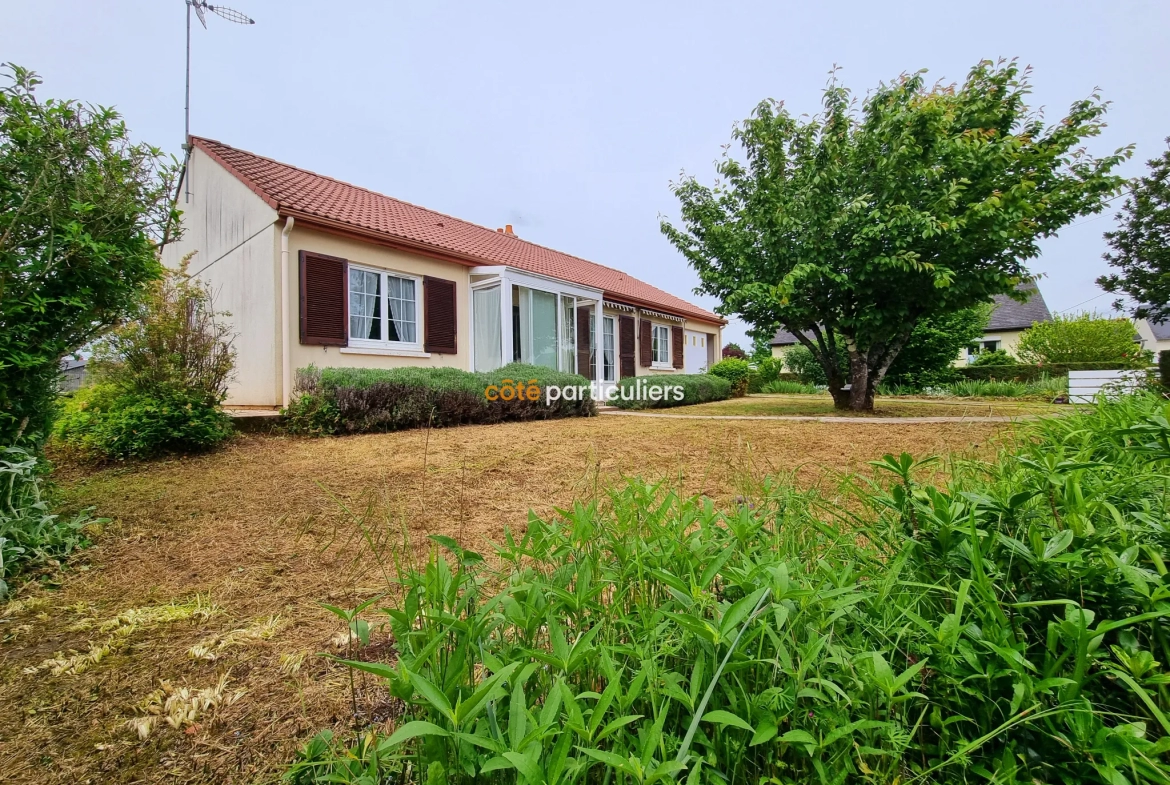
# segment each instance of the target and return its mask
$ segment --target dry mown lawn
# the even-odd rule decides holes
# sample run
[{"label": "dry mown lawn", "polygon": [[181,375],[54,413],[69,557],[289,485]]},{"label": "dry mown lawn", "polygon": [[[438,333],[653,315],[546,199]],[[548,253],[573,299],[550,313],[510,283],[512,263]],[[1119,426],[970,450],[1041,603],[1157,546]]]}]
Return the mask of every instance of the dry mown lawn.
[{"label": "dry mown lawn", "polygon": [[873,414],[863,414],[835,409],[831,398],[827,395],[779,394],[754,394],[746,397],[655,411],[665,415],[775,416],[885,417],[911,418],[918,417],[1022,417],[1067,412],[1070,407],[1054,405],[1042,402],[1008,399],[939,399],[878,396]]},{"label": "dry mown lawn", "polygon": [[[984,444],[999,426],[987,424],[912,425],[672,420],[607,416],[586,420],[488,426],[321,440],[244,436],[216,455],[91,472],[61,465],[57,476],[73,505],[93,504],[114,522],[53,586],[27,586],[0,614],[0,778],[5,783],[168,782],[239,783],[272,781],[298,745],[324,726],[343,730],[349,720],[346,671],[315,655],[335,648],[340,627],[317,603],[351,604],[386,587],[379,565],[340,506],[360,512],[372,504],[373,537],[424,542],[428,533],[444,533],[480,550],[507,525],[522,528],[529,508],[543,515],[623,475],[673,479],[688,493],[705,493],[723,502],[740,491],[746,478],[798,469],[801,483],[815,482],[825,467],[847,471],[887,452],[937,453]],[[374,721],[385,721],[394,711],[370,683],[362,704]]]}]

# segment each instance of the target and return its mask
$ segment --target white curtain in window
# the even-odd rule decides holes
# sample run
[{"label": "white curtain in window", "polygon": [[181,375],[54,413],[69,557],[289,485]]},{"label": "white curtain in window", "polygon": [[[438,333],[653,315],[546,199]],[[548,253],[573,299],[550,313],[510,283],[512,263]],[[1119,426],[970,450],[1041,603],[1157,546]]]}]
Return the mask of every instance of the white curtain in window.
[{"label": "white curtain in window", "polygon": [[587,375],[582,369],[578,369],[581,374],[592,380],[596,378],[598,343],[597,321],[596,308],[591,308],[589,314],[589,359],[590,365]]},{"label": "white curtain in window", "polygon": [[350,268],[349,272],[350,306],[350,338],[373,340],[381,340],[381,324],[380,303],[381,299],[380,284],[381,275],[377,273],[358,269]]},{"label": "white curtain in window", "polygon": [[603,317],[603,342],[602,346],[603,366],[603,381],[616,381],[615,370],[615,321],[613,317]]},{"label": "white curtain in window", "polygon": [[387,275],[388,308],[390,320],[388,340],[414,344],[417,340],[415,280]]},{"label": "white curtain in window", "polygon": [[664,326],[654,325],[652,335],[653,362],[659,364],[666,364],[670,362],[669,349],[669,328]]},{"label": "white curtain in window", "polygon": [[501,367],[502,328],[501,323],[501,291],[499,285],[488,288],[473,290],[473,330],[475,370],[479,372],[491,371]]}]

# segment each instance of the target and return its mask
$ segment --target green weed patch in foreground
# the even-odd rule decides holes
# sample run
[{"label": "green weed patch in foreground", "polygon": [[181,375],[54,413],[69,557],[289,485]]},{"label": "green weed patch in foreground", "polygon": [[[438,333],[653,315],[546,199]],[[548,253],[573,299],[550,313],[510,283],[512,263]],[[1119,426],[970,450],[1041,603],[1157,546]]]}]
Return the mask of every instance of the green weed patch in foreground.
[{"label": "green weed patch in foreground", "polygon": [[[633,483],[546,521],[532,516],[523,537],[506,536],[497,570],[445,537],[422,569],[404,571],[396,607],[347,620],[358,644],[347,665],[378,677],[407,710],[394,732],[346,743],[325,732],[303,749],[285,777],[291,782],[720,783],[1117,783],[1166,782],[1170,776],[1170,673],[1167,497],[1170,460],[1170,411],[1151,395],[1025,425],[1017,446],[992,461],[950,465],[945,486],[926,482],[931,461],[889,456],[877,463],[877,480],[851,480],[855,497],[840,504],[775,480],[764,483],[752,501],[721,512],[706,498],[680,498],[663,487]],[[399,653],[390,663],[361,661],[360,646],[383,624],[392,631]]]}]

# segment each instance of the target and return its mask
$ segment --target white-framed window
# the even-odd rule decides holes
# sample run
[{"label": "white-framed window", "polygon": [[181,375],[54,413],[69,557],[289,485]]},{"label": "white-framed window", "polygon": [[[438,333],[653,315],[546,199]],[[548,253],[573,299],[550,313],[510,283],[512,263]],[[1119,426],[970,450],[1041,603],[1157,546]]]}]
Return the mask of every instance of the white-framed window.
[{"label": "white-framed window", "polygon": [[349,268],[349,331],[350,345],[359,347],[416,349],[420,347],[420,314],[419,297],[421,282],[418,278],[381,270],[360,267],[351,264]]},{"label": "white-framed window", "polygon": [[611,316],[602,316],[602,381],[609,382],[616,381],[616,341],[615,318]]},{"label": "white-framed window", "polygon": [[670,346],[670,331],[669,327],[661,325],[653,325],[652,330],[652,365],[659,366],[669,366],[671,363]]}]

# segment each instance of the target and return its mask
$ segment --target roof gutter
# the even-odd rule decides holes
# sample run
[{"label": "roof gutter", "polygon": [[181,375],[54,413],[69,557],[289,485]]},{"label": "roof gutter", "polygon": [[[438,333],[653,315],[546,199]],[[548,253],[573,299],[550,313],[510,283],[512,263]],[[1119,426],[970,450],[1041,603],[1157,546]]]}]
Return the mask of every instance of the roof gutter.
[{"label": "roof gutter", "polygon": [[362,240],[398,250],[403,250],[443,261],[453,262],[469,266],[485,266],[493,263],[480,258],[397,237],[392,237],[380,232],[363,230],[346,223],[286,208],[279,208],[279,215],[293,217],[312,228],[338,235]]},{"label": "roof gutter", "polygon": [[[315,229],[342,236],[362,240],[398,250],[402,250],[442,261],[452,262],[472,267],[489,266],[500,266],[497,262],[402,238],[388,236],[384,233],[360,229],[350,224],[296,210],[280,207],[279,214],[290,218],[294,217],[303,224]],[[608,299],[627,302],[635,306],[674,314],[682,318],[703,321],[723,326],[728,323],[726,319],[708,317],[674,311],[659,304],[622,294],[603,290]],[[595,288],[582,284],[574,284],[587,288]]]}]

